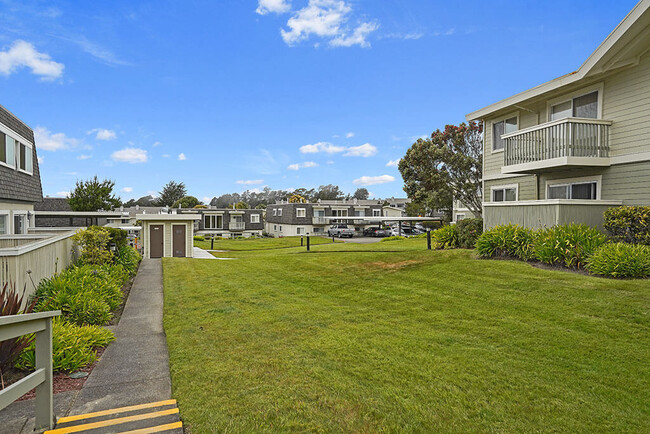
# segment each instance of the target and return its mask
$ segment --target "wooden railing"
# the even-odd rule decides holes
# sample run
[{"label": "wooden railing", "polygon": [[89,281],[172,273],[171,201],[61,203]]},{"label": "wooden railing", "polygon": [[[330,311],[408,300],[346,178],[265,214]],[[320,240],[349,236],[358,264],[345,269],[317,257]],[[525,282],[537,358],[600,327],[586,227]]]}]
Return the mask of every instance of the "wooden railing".
[{"label": "wooden railing", "polygon": [[5,408],[32,389],[36,388],[35,403],[35,430],[54,428],[53,391],[52,345],[52,318],[61,315],[61,310],[53,311],[0,317],[0,342],[29,334],[35,333],[35,371],[22,379],[0,391],[0,409]]},{"label": "wooden railing", "polygon": [[609,127],[613,122],[604,120],[580,118],[567,118],[542,124],[511,133],[502,136],[505,142],[505,151],[504,162],[505,166],[527,163],[562,157],[581,157],[604,158],[609,157]]}]

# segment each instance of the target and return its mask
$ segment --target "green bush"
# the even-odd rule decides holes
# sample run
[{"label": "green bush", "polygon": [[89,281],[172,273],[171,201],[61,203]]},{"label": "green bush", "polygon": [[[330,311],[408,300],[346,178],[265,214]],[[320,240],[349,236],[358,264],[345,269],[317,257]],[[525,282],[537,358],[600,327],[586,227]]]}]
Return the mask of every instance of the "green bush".
[{"label": "green bush", "polygon": [[534,250],[535,232],[530,229],[515,225],[510,224],[495,227],[485,232],[479,236],[475,244],[476,250],[479,256],[484,258],[497,257],[515,257],[526,261],[534,259]]},{"label": "green bush", "polygon": [[[53,320],[53,340],[52,344],[53,358],[53,370],[58,371],[65,371],[69,372],[77,370],[92,363],[96,360],[95,348],[104,347],[115,339],[113,333],[101,327],[95,326],[80,326],[66,322],[59,318]],[[16,367],[26,370],[32,370],[35,366],[35,360],[34,343],[32,342],[19,356]]]},{"label": "green bush", "polygon": [[650,206],[622,206],[607,209],[604,214],[604,227],[614,241],[619,242],[650,245]]},{"label": "green bush", "polygon": [[114,246],[116,251],[128,246],[127,239],[127,235],[128,235],[126,231],[118,228],[106,227],[102,227],[108,231],[109,237],[109,246]]},{"label": "green bush", "polygon": [[602,275],[612,277],[630,277],[641,278],[650,276],[650,246],[624,243],[609,243],[601,246],[594,251],[587,261],[586,267],[592,274]]},{"label": "green bush", "polygon": [[399,236],[389,236],[391,237],[386,237],[381,239],[382,242],[389,241],[405,240],[406,238],[407,237]]},{"label": "green bush", "polygon": [[441,228],[431,232],[432,246],[437,249],[448,249],[455,248],[459,246],[458,241],[458,234],[457,230],[456,225],[448,225]]},{"label": "green bush", "polygon": [[79,230],[73,237],[75,244],[79,246],[81,250],[80,262],[87,264],[94,264],[98,265],[107,263],[112,260],[113,254],[109,249],[110,235],[108,228],[95,226],[91,226],[86,229]]},{"label": "green bush", "polygon": [[203,236],[196,235],[193,237],[194,241],[205,241],[205,237]]},{"label": "green bush", "polygon": [[[0,293],[0,316],[6,316],[23,314],[32,312],[35,306],[35,300],[28,303],[23,303],[26,286],[23,290],[22,294],[19,295],[15,288],[15,284],[5,283]],[[14,365],[17,359],[24,349],[29,346],[33,338],[32,334],[9,339],[0,342],[0,374],[8,368]]]},{"label": "green bush", "polygon": [[551,228],[541,230],[537,232],[535,243],[535,257],[542,262],[549,264],[560,264],[570,268],[583,268],[590,255],[599,247],[607,242],[607,237],[602,233],[596,229],[583,224],[571,224],[567,225],[558,225]]},{"label": "green bush", "polygon": [[474,248],[475,245],[478,238],[483,232],[483,222],[482,218],[467,218],[456,223],[456,231],[458,235],[458,245],[462,248]]},{"label": "green bush", "polygon": [[126,271],[132,276],[136,273],[138,266],[142,258],[136,249],[126,246],[118,250],[115,260],[115,264],[123,266]]}]

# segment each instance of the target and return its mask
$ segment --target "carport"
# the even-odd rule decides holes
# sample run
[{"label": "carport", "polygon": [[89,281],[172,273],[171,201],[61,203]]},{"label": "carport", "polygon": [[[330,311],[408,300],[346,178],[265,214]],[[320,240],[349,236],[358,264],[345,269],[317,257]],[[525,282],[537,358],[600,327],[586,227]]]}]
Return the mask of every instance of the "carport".
[{"label": "carport", "polygon": [[[351,222],[355,225],[370,225],[375,224],[398,223],[398,232],[401,237],[402,233],[402,224],[406,222],[442,222],[442,217],[371,217],[351,216],[345,217],[331,216],[321,217],[330,221],[330,222],[339,221]],[[360,222],[362,223],[355,223]]]}]

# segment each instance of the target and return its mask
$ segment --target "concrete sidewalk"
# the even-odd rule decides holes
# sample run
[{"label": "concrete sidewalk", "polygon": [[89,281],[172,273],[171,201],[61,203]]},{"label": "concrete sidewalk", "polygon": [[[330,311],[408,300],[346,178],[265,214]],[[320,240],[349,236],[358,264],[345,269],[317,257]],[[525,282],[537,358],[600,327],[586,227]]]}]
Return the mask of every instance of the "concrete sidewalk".
[{"label": "concrete sidewalk", "polygon": [[[162,324],[163,310],[163,291],[162,264],[160,259],[144,259],[140,266],[118,325],[113,329],[117,339],[109,345],[80,391],[72,391],[54,395],[56,419],[70,415],[76,415],[171,399],[171,382],[169,368],[167,343]],[[31,433],[34,425],[34,399],[26,401],[15,402],[0,412],[0,432]]]},{"label": "concrete sidewalk", "polygon": [[168,351],[162,322],[163,310],[163,289],[162,264],[160,259],[144,259],[140,266],[119,323],[115,330],[116,340],[108,346],[102,357],[77,396],[69,414],[74,415],[155,401],[171,399],[171,383],[168,358]]}]

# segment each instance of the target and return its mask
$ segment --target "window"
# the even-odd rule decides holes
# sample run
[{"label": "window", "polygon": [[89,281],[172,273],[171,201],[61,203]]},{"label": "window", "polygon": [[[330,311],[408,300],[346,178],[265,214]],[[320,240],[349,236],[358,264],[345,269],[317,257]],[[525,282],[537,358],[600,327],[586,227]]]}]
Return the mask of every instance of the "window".
[{"label": "window", "polygon": [[17,160],[17,167],[21,170],[27,172],[31,174],[33,172],[32,165],[32,147],[28,146],[23,143],[16,142]]},{"label": "window", "polygon": [[592,181],[588,182],[580,182],[548,185],[547,192],[547,199],[580,199],[593,200],[597,199],[597,181]]},{"label": "window", "polygon": [[502,150],[504,147],[504,141],[501,137],[502,135],[511,133],[517,131],[518,127],[517,117],[512,117],[503,120],[492,123],[492,150],[495,151]]},{"label": "window", "polygon": [[306,209],[302,208],[298,208],[297,210],[296,208],[296,217],[306,217]]},{"label": "window", "polygon": [[22,214],[14,214],[14,234],[25,234],[27,233],[26,222],[26,215]]},{"label": "window", "polygon": [[279,229],[280,233],[282,231],[282,227],[280,224]]},{"label": "window", "polygon": [[0,162],[11,167],[15,167],[15,143],[14,139],[4,133],[0,133]]},{"label": "window", "polygon": [[283,210],[284,209],[280,208],[278,210],[278,216],[282,216],[282,212]]},{"label": "window", "polygon": [[205,215],[204,218],[204,225],[206,229],[215,229],[219,228],[219,229],[223,227],[223,216],[219,215]]},{"label": "window", "polygon": [[305,234],[305,231],[303,227],[297,227],[296,229],[296,233],[297,235],[301,235]]},{"label": "window", "polygon": [[251,223],[260,223],[260,215],[258,214],[251,214]]},{"label": "window", "polygon": [[273,211],[273,216],[277,216],[277,209],[275,208],[271,211]]},{"label": "window", "polygon": [[5,214],[6,215],[0,215],[0,234],[7,234],[7,218],[9,217]]},{"label": "window", "polygon": [[316,227],[314,227],[313,230],[314,233],[318,233],[322,232],[322,228]]},{"label": "window", "polygon": [[598,100],[599,92],[595,91],[590,93],[578,96],[551,106],[550,113],[550,121],[572,117],[598,119]]},{"label": "window", "polygon": [[372,216],[375,217],[380,217],[381,215],[381,210],[379,209],[373,209],[372,212]]},{"label": "window", "polygon": [[518,185],[509,185],[507,186],[500,186],[492,187],[491,190],[492,202],[516,201],[518,194]]},{"label": "window", "polygon": [[464,219],[465,218],[465,214],[456,214],[456,222],[458,222]]},{"label": "window", "polygon": [[274,225],[274,231],[277,231],[277,225]]},{"label": "window", "polygon": [[317,209],[319,210],[314,210],[314,217],[325,217],[325,210],[321,209]]},{"label": "window", "polygon": [[365,210],[361,209],[363,210],[355,210],[354,212],[354,216],[357,217],[365,217]]}]

